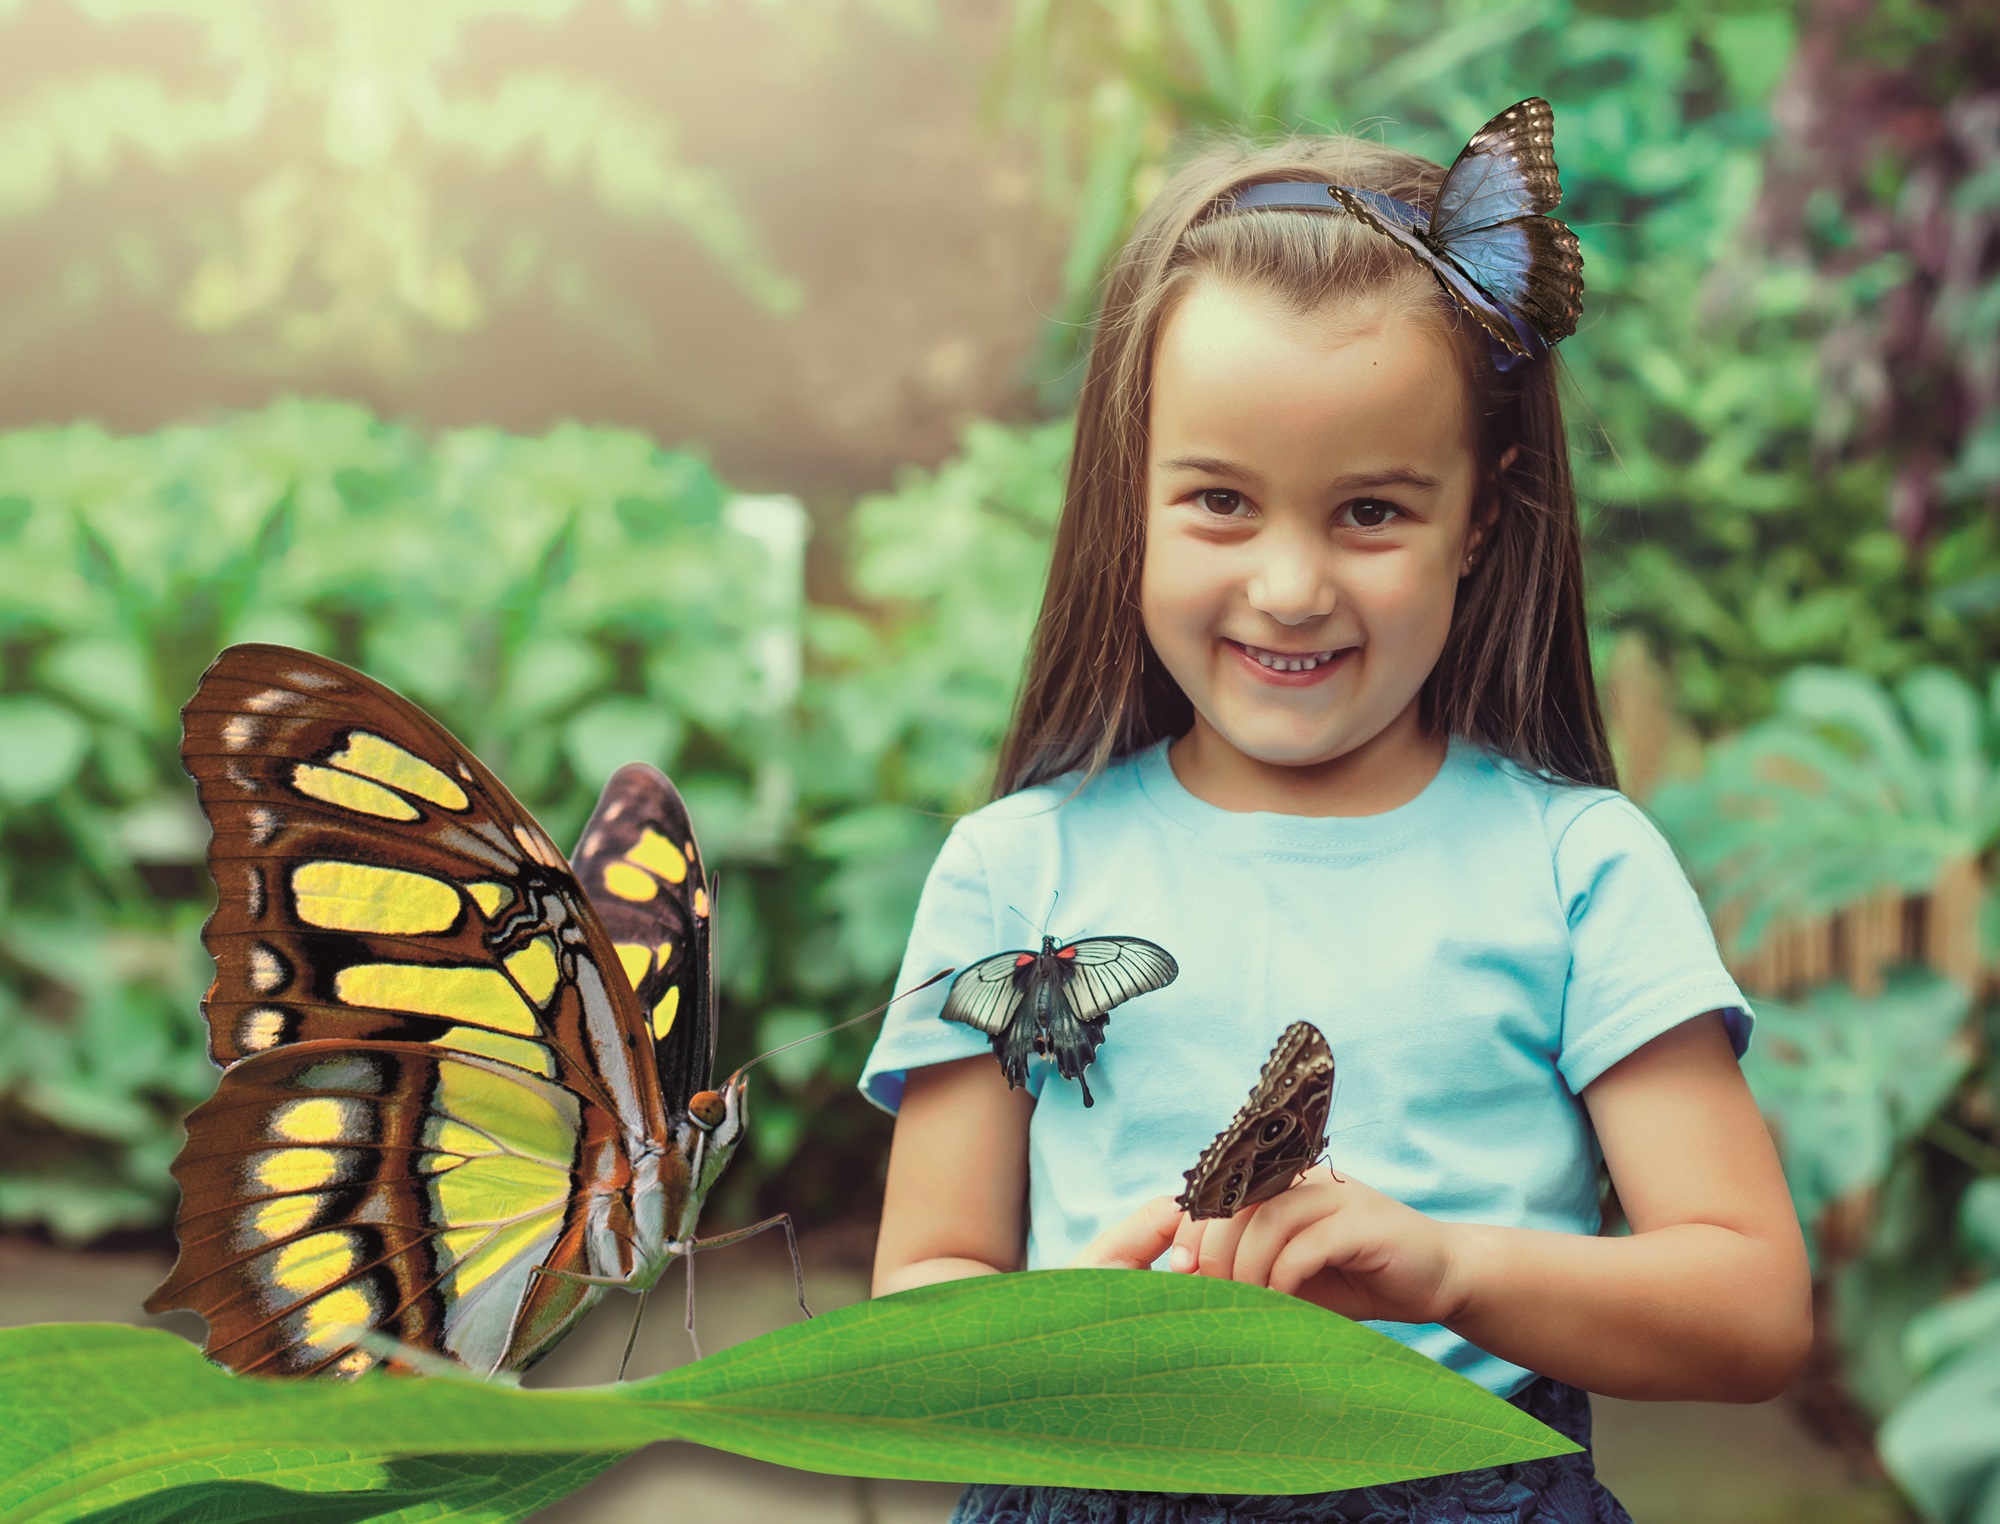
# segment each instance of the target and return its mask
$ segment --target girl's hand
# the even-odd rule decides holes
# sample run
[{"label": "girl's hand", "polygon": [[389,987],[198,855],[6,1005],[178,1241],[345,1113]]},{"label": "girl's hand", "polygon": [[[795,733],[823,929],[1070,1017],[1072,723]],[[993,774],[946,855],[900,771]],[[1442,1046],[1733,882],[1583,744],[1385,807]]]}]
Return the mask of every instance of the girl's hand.
[{"label": "girl's hand", "polygon": [[1452,1228],[1354,1180],[1319,1165],[1284,1193],[1227,1219],[1183,1220],[1173,1237],[1172,1269],[1263,1286],[1301,1297],[1353,1319],[1422,1323],[1444,1322],[1456,1315],[1464,1300]]},{"label": "girl's hand", "polygon": [[1071,1268],[1107,1268],[1146,1269],[1176,1241],[1176,1234],[1186,1220],[1173,1197],[1161,1196],[1150,1200],[1125,1219],[1102,1232],[1072,1261]]}]

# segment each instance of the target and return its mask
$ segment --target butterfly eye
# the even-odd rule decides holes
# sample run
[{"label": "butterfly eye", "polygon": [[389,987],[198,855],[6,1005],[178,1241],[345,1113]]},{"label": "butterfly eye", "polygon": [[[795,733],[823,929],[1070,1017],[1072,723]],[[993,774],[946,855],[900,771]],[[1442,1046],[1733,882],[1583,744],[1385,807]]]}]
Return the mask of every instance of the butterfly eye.
[{"label": "butterfly eye", "polygon": [[704,1131],[711,1131],[722,1123],[726,1115],[726,1107],[723,1095],[719,1091],[709,1090],[695,1094],[688,1102],[688,1113],[691,1120]]}]

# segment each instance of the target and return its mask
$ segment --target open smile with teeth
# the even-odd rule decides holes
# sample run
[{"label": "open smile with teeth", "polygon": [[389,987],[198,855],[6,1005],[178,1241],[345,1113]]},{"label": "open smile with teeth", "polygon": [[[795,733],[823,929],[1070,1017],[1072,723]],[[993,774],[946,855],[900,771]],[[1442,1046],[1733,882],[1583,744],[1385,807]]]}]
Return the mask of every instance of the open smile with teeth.
[{"label": "open smile with teeth", "polygon": [[1279,672],[1309,672],[1329,662],[1342,653],[1334,650],[1305,653],[1288,653],[1272,651],[1239,642],[1231,642],[1262,667]]}]

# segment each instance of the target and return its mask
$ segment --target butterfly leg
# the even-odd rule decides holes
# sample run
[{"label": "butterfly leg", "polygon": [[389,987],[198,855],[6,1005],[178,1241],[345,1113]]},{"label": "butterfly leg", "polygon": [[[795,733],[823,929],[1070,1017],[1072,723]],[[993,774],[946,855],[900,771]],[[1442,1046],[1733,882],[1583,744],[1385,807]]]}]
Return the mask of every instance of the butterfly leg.
[{"label": "butterfly leg", "polygon": [[621,1359],[617,1379],[621,1382],[626,1379],[626,1372],[635,1347],[650,1288],[638,1293],[635,1313]]},{"label": "butterfly leg", "polygon": [[695,1302],[693,1246],[691,1243],[686,1252],[682,1254],[686,1286],[686,1301],[685,1328],[695,1360],[702,1358],[696,1331],[696,1306]]},{"label": "butterfly leg", "polygon": [[794,1275],[797,1300],[803,1314],[810,1319],[814,1315],[807,1304],[804,1291],[802,1264],[799,1254],[794,1223],[788,1214],[781,1213],[744,1228],[711,1238],[695,1240],[691,1248],[703,1251],[727,1246],[739,1242],[775,1227],[782,1227],[785,1233]]}]

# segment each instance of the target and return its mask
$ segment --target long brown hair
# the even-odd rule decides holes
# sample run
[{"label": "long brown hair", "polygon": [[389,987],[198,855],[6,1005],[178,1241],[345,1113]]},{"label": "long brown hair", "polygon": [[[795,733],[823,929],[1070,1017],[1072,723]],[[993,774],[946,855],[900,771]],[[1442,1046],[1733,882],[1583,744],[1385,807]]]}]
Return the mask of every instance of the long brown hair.
[{"label": "long brown hair", "polygon": [[1376,190],[1428,209],[1444,173],[1431,161],[1353,137],[1316,134],[1260,148],[1224,147],[1195,159],[1169,181],[1140,221],[1109,274],[1083,389],[1064,503],[1025,679],[997,766],[996,797],[1078,770],[1091,776],[1119,757],[1185,732],[1194,718],[1189,701],[1152,650],[1142,626],[1138,592],[1144,549],[1149,407],[1154,350],[1161,324],[1188,287],[1202,275],[1273,293],[1303,314],[1338,300],[1419,315],[1449,334],[1466,378],[1480,482],[1494,513],[1475,569],[1461,582],[1446,645],[1421,694],[1421,714],[1431,730],[1465,737],[1546,776],[1609,787],[1615,776],[1591,673],[1582,589],[1581,543],[1553,355],[1498,371],[1483,336],[1404,249],[1340,213],[1274,210],[1217,216],[1236,189],[1271,180],[1325,181]]}]

